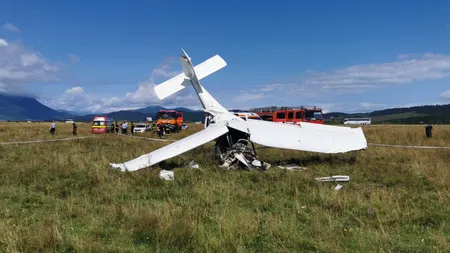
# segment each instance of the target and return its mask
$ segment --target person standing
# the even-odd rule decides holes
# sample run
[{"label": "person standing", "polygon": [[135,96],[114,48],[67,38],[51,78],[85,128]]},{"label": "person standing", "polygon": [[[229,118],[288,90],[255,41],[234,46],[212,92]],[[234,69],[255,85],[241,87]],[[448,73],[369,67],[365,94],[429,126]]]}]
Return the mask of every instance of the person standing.
[{"label": "person standing", "polygon": [[164,132],[163,132],[164,130],[162,124],[160,124],[157,126],[158,130],[158,137],[160,138],[164,138]]},{"label": "person standing", "polygon": [[432,136],[432,132],[433,126],[432,128],[431,124],[429,124],[425,127],[426,135],[427,138],[431,138]]},{"label": "person standing", "polygon": [[119,126],[117,122],[115,122],[115,133],[118,134],[119,130]]},{"label": "person standing", "polygon": [[73,131],[72,131],[74,136],[78,135],[77,134],[77,126],[75,122],[73,124]]},{"label": "person standing", "polygon": [[51,125],[50,130],[51,135],[54,135],[56,131],[56,124],[54,120]]},{"label": "person standing", "polygon": [[126,126],[125,121],[122,121],[121,127],[122,131],[121,133],[124,134],[126,134]]},{"label": "person standing", "polygon": [[134,135],[134,129],[135,127],[132,121],[131,124],[131,135]]}]

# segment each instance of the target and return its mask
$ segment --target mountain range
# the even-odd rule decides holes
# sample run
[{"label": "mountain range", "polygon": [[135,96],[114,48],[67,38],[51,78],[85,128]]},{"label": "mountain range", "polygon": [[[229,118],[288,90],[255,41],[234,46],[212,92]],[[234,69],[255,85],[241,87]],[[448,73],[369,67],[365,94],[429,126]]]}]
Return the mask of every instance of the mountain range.
[{"label": "mountain range", "polygon": [[[0,95],[0,120],[7,121],[23,121],[27,120],[38,121],[50,121],[54,120],[59,121],[65,120],[69,118],[79,122],[88,122],[92,120],[95,115],[104,115],[113,118],[114,120],[141,121],[145,121],[147,117],[156,118],[156,113],[160,110],[169,109],[161,106],[150,106],[143,108],[132,110],[124,110],[107,113],[102,113],[90,114],[65,110],[56,110],[42,104],[34,98],[15,96]],[[434,124],[439,123],[450,124],[450,104],[444,105],[431,105],[417,106],[405,108],[396,108],[380,110],[368,113],[351,113],[333,112],[324,114],[324,119],[330,123],[335,123],[342,122],[343,118],[370,117],[373,123],[404,123],[409,124],[426,123],[430,123]],[[204,120],[205,114],[202,110],[192,110],[188,108],[180,107],[171,109],[183,112],[185,121],[200,121]]]},{"label": "mountain range", "polygon": [[329,122],[341,122],[346,118],[371,118],[372,123],[390,123],[413,124],[425,123],[436,124],[450,124],[450,104],[445,104],[441,105],[427,105],[399,108],[384,109],[367,113],[352,113],[352,114],[337,112],[333,112],[324,114],[324,119]]},{"label": "mountain range", "polygon": [[202,110],[192,110],[188,108],[181,107],[173,108],[167,108],[160,106],[150,106],[134,110],[125,110],[107,113],[97,113],[93,114],[77,112],[68,110],[56,110],[42,104],[34,98],[15,96],[0,95],[0,120],[7,121],[54,121],[52,120],[60,121],[68,119],[72,119],[76,121],[88,122],[92,120],[94,116],[99,115],[111,117],[115,120],[141,121],[145,121],[147,117],[156,118],[156,113],[160,110],[172,109],[183,112],[185,121],[200,121],[204,120],[205,114]]}]

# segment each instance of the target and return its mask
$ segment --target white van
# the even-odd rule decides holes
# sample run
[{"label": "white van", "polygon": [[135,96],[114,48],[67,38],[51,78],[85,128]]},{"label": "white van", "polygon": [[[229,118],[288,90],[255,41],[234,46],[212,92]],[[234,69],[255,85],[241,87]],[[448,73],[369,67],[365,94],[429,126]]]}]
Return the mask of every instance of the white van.
[{"label": "white van", "polygon": [[133,131],[135,133],[142,133],[147,131],[151,131],[151,128],[149,124],[141,123],[137,125],[136,125]]}]

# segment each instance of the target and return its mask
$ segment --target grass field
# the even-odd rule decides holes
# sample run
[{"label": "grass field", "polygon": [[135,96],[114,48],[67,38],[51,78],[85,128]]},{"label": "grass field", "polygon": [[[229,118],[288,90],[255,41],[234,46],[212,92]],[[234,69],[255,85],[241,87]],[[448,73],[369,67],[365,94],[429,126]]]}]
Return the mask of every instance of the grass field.
[{"label": "grass field", "polygon": [[[224,171],[213,162],[212,143],[206,145],[169,160],[167,166],[174,167],[175,181],[160,180],[158,166],[134,172],[122,172],[107,167],[110,162],[123,162],[161,147],[167,143],[107,134],[79,140],[15,145],[0,145],[0,252],[448,252],[450,245],[450,150],[406,149],[370,146],[366,151],[336,155],[328,155],[276,149],[257,150],[259,158],[273,165],[268,171]],[[369,143],[417,145],[450,146],[450,126],[434,126],[432,139],[426,139],[423,126],[376,125],[363,127]],[[56,136],[50,136],[48,129],[50,123],[0,123],[0,142],[72,137],[71,124],[57,123]],[[348,174],[352,179],[338,191],[333,190],[337,183],[316,181],[314,177]],[[277,164],[299,164],[308,168],[303,171],[287,171],[277,168]],[[188,130],[168,138],[174,139],[181,138],[201,129],[203,125],[190,125]],[[77,136],[91,136],[89,124],[79,123]],[[200,164],[201,169],[192,169],[185,166],[192,160]],[[154,137],[150,132],[144,136]]]}]

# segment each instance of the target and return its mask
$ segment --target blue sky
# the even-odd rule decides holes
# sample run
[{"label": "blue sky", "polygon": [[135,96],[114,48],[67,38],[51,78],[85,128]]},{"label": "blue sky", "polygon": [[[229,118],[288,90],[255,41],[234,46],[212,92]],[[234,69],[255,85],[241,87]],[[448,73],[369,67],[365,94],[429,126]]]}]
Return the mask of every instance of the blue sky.
[{"label": "blue sky", "polygon": [[450,103],[450,1],[409,1],[268,1],[224,1],[216,3],[212,1],[171,1],[167,3],[148,1],[125,2],[113,1],[0,1],[0,92],[9,94],[32,95],[45,104],[57,109],[101,112],[155,105],[200,108],[200,104],[191,88],[163,101],[155,97],[152,87],[181,71],[178,58],[183,47],[196,65],[218,53],[229,65],[201,81],[213,96],[227,108],[244,108],[274,105],[315,105],[323,107],[325,111],[370,111],[383,108],[425,104]]}]

